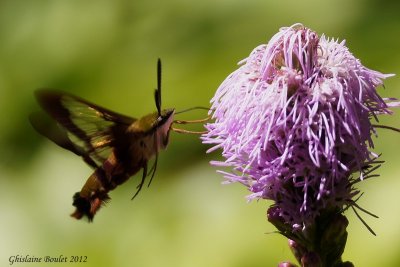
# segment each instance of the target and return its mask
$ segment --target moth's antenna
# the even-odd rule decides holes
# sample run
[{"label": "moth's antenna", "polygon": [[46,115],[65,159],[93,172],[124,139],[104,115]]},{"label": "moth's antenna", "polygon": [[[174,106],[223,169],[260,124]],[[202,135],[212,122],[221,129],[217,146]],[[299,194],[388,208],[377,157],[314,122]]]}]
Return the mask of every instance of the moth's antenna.
[{"label": "moth's antenna", "polygon": [[161,60],[162,59],[158,58],[157,65],[157,87],[155,90],[154,94],[156,106],[158,113],[159,116],[161,116]]}]

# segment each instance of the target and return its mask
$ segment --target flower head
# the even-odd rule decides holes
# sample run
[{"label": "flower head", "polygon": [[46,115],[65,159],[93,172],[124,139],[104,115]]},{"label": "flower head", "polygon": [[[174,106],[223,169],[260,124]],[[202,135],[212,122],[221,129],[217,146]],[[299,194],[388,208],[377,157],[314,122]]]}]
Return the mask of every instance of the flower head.
[{"label": "flower head", "polygon": [[217,91],[212,101],[212,115],[215,121],[206,125],[208,132],[203,135],[203,143],[215,145],[208,152],[221,148],[225,161],[212,163],[218,166],[228,166],[234,169],[230,172],[222,172],[228,181],[243,183],[251,192],[249,199],[260,198],[273,200],[274,211],[278,213],[280,220],[294,232],[305,229],[311,225],[318,216],[326,210],[341,210],[344,206],[354,204],[354,197],[360,193],[354,186],[355,182],[368,178],[375,166],[377,155],[371,151],[373,144],[370,134],[375,133],[374,126],[370,120],[380,114],[391,114],[388,103],[391,99],[382,99],[377,93],[376,88],[382,84],[384,79],[391,76],[366,68],[347,48],[344,41],[340,42],[321,36],[299,24],[282,29],[266,44],[260,45],[253,50],[248,58],[240,62],[240,67],[226,78]]}]

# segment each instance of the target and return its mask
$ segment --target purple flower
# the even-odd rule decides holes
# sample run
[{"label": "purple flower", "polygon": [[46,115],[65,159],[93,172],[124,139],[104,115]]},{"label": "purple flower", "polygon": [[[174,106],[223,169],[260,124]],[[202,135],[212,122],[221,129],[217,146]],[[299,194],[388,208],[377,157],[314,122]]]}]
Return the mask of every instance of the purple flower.
[{"label": "purple flower", "polygon": [[354,187],[357,182],[375,176],[370,173],[378,167],[377,154],[371,151],[373,144],[370,134],[376,134],[375,130],[378,126],[371,123],[371,119],[377,120],[377,115],[390,114],[389,106],[400,106],[391,99],[383,99],[377,93],[376,88],[383,84],[383,80],[393,74],[384,74],[364,67],[342,42],[321,36],[298,23],[290,27],[282,28],[267,44],[260,45],[253,50],[248,58],[240,62],[240,67],[226,78],[211,101],[213,122],[206,125],[208,132],[202,136],[203,143],[214,145],[208,152],[220,149],[225,160],[221,162],[212,162],[213,165],[233,168],[230,172],[220,171],[226,178],[228,182],[239,182],[246,186],[251,192],[249,199],[269,199],[274,201],[273,208],[281,223],[292,232],[303,232],[313,225],[317,217],[327,211],[341,211],[347,205],[356,205],[354,199],[360,192]]}]

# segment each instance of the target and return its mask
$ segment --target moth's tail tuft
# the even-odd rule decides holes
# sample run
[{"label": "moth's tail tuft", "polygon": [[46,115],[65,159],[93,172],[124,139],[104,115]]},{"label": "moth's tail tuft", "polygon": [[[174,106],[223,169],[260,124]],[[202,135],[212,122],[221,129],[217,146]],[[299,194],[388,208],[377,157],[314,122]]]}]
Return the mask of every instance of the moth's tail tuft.
[{"label": "moth's tail tuft", "polygon": [[110,200],[109,196],[106,194],[95,195],[90,198],[82,197],[79,192],[78,192],[74,194],[73,199],[73,204],[76,208],[76,209],[71,215],[71,217],[78,219],[78,220],[85,216],[87,217],[89,222],[92,222],[95,214],[100,208],[102,206],[109,200]]}]

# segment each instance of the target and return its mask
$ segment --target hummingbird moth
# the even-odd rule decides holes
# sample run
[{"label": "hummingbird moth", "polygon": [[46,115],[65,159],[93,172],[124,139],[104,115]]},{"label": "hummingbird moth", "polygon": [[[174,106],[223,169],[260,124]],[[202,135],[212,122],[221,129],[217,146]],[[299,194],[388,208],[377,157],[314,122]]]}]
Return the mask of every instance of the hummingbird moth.
[{"label": "hummingbird moth", "polygon": [[[85,216],[91,222],[100,207],[110,200],[108,193],[125,182],[132,176],[143,170],[141,179],[132,198],[133,200],[141,190],[147,177],[151,174],[148,187],[154,176],[157,167],[158,153],[166,148],[169,142],[170,129],[180,133],[202,133],[173,128],[172,123],[181,123],[200,122],[208,120],[186,121],[174,121],[175,108],[161,109],[161,62],[159,58],[157,65],[157,87],[154,93],[155,102],[157,111],[137,119],[114,112],[71,94],[59,91],[43,89],[35,92],[36,99],[44,111],[57,122],[57,127],[51,130],[43,121],[40,116],[31,115],[30,121],[34,129],[61,147],[70,151],[81,157],[94,171],[89,177],[81,190],[73,195],[73,204],[75,211],[70,215],[75,218],[80,219]],[[149,170],[148,161],[155,156],[154,165]]]}]

